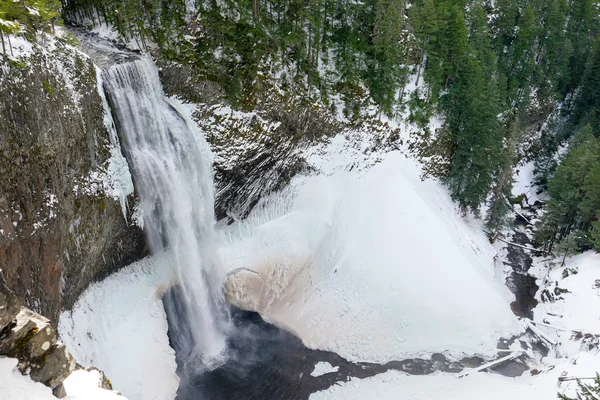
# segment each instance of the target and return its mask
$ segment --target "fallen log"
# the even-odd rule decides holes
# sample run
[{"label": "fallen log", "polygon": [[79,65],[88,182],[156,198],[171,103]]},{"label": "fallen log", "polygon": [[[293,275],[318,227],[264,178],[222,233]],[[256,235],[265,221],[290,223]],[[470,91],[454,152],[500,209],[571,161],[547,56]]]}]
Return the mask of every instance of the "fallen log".
[{"label": "fallen log", "polygon": [[460,378],[467,376],[474,372],[479,372],[489,368],[500,364],[505,362],[516,358],[523,354],[523,351],[516,351],[506,356],[501,358],[482,365],[479,367],[471,369],[462,372],[457,376]]}]

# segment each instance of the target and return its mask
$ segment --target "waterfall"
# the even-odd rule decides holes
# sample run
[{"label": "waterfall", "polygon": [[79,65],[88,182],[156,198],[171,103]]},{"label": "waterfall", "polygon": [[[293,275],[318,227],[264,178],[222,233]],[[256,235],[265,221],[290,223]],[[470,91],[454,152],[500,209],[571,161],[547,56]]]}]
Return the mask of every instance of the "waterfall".
[{"label": "waterfall", "polygon": [[196,359],[203,365],[222,361],[226,338],[223,333],[227,326],[228,316],[222,295],[221,286],[223,277],[220,273],[218,257],[214,240],[214,199],[210,151],[206,142],[193,123],[181,115],[174,103],[165,98],[156,67],[150,59],[143,57],[134,61],[111,66],[103,72],[104,87],[124,150],[132,171],[140,199],[144,225],[153,253],[171,252],[184,305],[180,324],[176,322],[170,327],[175,329],[189,321],[193,331],[180,333],[186,336],[188,357]]}]

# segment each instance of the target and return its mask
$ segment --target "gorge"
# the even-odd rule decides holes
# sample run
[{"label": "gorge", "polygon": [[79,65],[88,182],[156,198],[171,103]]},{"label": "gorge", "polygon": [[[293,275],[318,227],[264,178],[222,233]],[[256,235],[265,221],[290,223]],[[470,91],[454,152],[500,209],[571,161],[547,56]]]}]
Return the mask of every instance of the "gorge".
[{"label": "gorge", "polygon": [[[0,398],[50,400],[57,398],[102,400],[299,399],[516,399],[593,398],[600,385],[579,381],[595,375],[600,357],[599,291],[596,202],[600,156],[594,113],[594,49],[578,86],[561,74],[545,81],[535,74],[553,74],[544,57],[558,57],[551,45],[558,35],[543,17],[534,45],[525,45],[532,11],[547,7],[537,3],[515,8],[515,39],[503,41],[512,0],[497,4],[472,0],[460,6],[444,0],[404,1],[315,2],[303,12],[297,1],[281,2],[124,1],[0,2],[0,27],[7,42],[0,63]],[[569,26],[583,17],[574,4],[560,8],[553,1],[550,16],[568,9],[565,30],[575,58],[583,41]],[[526,70],[529,48],[539,52],[535,72]],[[466,50],[453,47],[464,32]],[[568,69],[583,71],[573,58]],[[55,25],[60,12],[67,26]],[[505,79],[505,69],[520,77]]]}]

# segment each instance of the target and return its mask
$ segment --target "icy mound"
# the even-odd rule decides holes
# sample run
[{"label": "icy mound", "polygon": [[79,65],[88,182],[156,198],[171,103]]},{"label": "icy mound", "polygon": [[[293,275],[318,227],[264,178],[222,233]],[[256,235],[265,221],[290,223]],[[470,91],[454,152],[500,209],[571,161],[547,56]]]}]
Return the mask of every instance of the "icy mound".
[{"label": "icy mound", "polygon": [[85,366],[95,365],[102,369],[113,381],[114,386],[130,399],[169,400],[174,398],[178,387],[179,380],[175,373],[176,368],[174,351],[170,348],[167,333],[167,321],[161,299],[163,291],[169,286],[172,273],[172,260],[165,254],[153,257],[149,257],[127,267],[100,282],[92,284],[79,299],[72,312],[63,312],[60,318],[59,329],[61,337],[79,363]]},{"label": "icy mound", "polygon": [[339,136],[327,149],[312,157],[313,164],[328,176],[297,177],[287,190],[258,206],[248,220],[231,225],[221,233],[221,257],[231,271],[226,289],[229,300],[240,307],[260,312],[265,319],[296,333],[308,347],[333,351],[350,360],[383,362],[436,352],[492,354],[498,338],[518,332],[521,328],[510,310],[503,286],[493,281],[494,253],[477,223],[468,223],[458,215],[446,191],[437,182],[419,180],[420,168],[398,152],[378,155],[374,166],[363,171],[345,166],[345,159],[362,166],[370,163],[363,158],[364,149]]}]

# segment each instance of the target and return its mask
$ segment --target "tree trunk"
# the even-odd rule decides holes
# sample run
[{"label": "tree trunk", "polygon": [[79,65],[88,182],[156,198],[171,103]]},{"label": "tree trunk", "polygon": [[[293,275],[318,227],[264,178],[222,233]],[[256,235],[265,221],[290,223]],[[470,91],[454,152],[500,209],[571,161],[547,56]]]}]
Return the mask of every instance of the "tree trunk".
[{"label": "tree trunk", "polygon": [[2,42],[3,55],[4,54],[6,54],[5,44],[4,39],[4,35],[2,30],[0,28],[0,38]]},{"label": "tree trunk", "polygon": [[420,61],[418,67],[418,72],[417,76],[416,85],[414,86],[418,87],[420,79],[422,66],[422,65],[424,61],[425,53],[423,50],[421,57],[420,56]]},{"label": "tree trunk", "polygon": [[561,267],[564,267],[569,250],[568,246],[566,250],[565,248],[565,250],[562,261]]},{"label": "tree trunk", "polygon": [[308,44],[307,65],[307,76],[308,96],[310,97],[311,84],[310,79],[311,67],[312,45],[312,23],[309,23],[308,36]]},{"label": "tree trunk", "polygon": [[14,57],[12,45],[10,38],[10,34],[8,34],[7,36],[10,52],[12,57],[13,55]]}]

